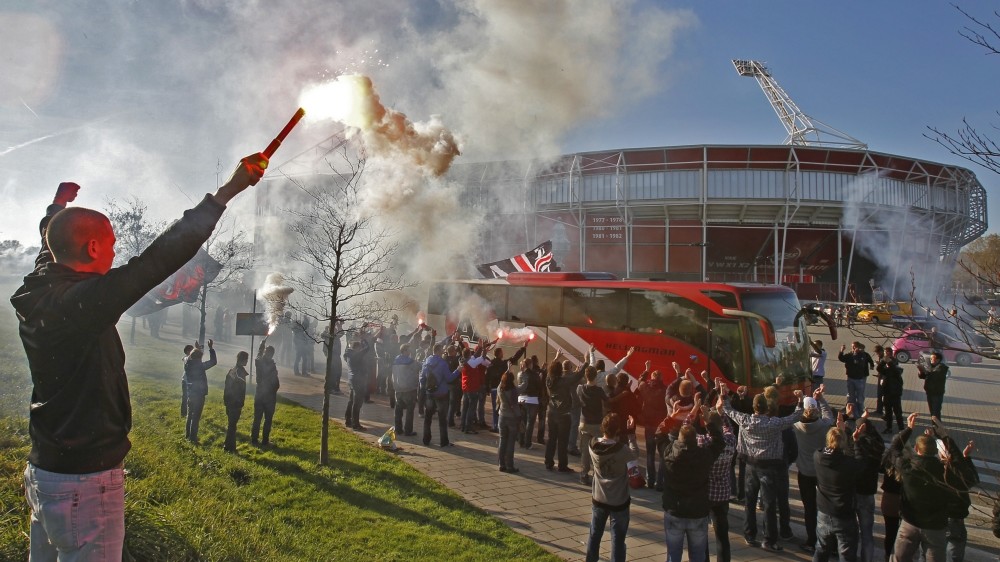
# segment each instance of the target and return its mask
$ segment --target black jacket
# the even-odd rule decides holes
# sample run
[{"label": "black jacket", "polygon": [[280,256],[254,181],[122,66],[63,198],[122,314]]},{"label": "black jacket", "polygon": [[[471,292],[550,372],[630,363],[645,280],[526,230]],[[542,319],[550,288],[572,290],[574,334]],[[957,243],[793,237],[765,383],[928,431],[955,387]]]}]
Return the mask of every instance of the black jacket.
[{"label": "black jacket", "polygon": [[604,416],[604,407],[608,397],[604,389],[595,384],[593,385],[582,384],[576,387],[576,392],[581,405],[581,423],[596,425],[601,424]]},{"label": "black jacket", "polygon": [[947,525],[948,515],[952,508],[951,503],[957,498],[944,479],[944,466],[935,454],[923,456],[916,455],[911,449],[906,448],[906,443],[913,431],[905,427],[900,433],[895,436],[890,447],[891,461],[900,477],[902,485],[901,517],[910,524],[922,529],[935,530],[944,529]]},{"label": "black jacket", "polygon": [[709,498],[709,482],[712,465],[726,447],[722,433],[715,428],[710,427],[711,443],[708,447],[691,446],[682,440],[675,440],[666,447],[663,456],[663,469],[666,475],[662,498],[662,508],[677,517],[695,519],[709,516],[711,504]]},{"label": "black jacket", "polygon": [[227,374],[225,381],[223,400],[226,406],[232,408],[242,408],[245,402],[247,379],[249,374],[245,368],[241,366],[235,366]]},{"label": "black jacket", "polygon": [[918,377],[924,380],[924,389],[927,394],[932,395],[944,395],[949,367],[943,363],[940,362],[936,364],[924,366],[918,364]]},{"label": "black jacket", "polygon": [[875,364],[871,356],[866,352],[860,350],[856,353],[852,352],[848,353],[842,352],[838,354],[838,359],[845,364],[847,378],[852,379],[865,379],[869,374],[870,369],[874,368]]},{"label": "black jacket", "polygon": [[[19,329],[32,377],[33,389],[29,414],[29,429],[32,445],[28,460],[38,468],[57,473],[80,474],[106,470],[116,466],[123,460],[131,445],[128,436],[132,424],[129,391],[124,365],[125,354],[116,326],[123,313],[192,258],[211,233],[225,208],[209,195],[161,234],[142,254],[105,274],[78,272],[53,261],[44,239],[33,271],[10,299],[20,322]],[[47,219],[63,208],[58,205],[49,205]]]},{"label": "black jacket", "polygon": [[584,363],[581,367],[572,373],[564,373],[558,378],[553,378],[546,375],[545,384],[549,394],[549,403],[550,407],[548,411],[549,415],[555,415],[570,414],[572,406],[572,394],[574,390],[579,384],[584,374],[584,369],[588,364]]},{"label": "black jacket", "polygon": [[487,366],[485,380],[487,388],[492,390],[498,388],[503,374],[508,370],[511,364],[517,365],[519,359],[524,355],[526,348],[521,346],[514,355],[508,358],[500,360],[492,359],[488,368]]},{"label": "black jacket", "polygon": [[854,517],[856,482],[864,467],[863,463],[854,457],[848,444],[848,451],[825,449],[817,450],[814,454],[814,464],[816,472],[817,486],[817,508],[819,512],[838,518]]}]

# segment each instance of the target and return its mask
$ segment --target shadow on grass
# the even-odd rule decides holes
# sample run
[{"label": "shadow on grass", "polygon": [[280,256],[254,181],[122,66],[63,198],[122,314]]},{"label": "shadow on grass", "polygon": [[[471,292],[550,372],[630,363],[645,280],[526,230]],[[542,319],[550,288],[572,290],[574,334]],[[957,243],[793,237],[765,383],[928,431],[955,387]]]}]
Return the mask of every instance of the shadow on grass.
[{"label": "shadow on grass", "polygon": [[[395,519],[411,523],[431,525],[435,528],[445,532],[453,532],[494,548],[501,548],[505,543],[490,535],[454,526],[443,520],[355,489],[348,485],[339,484],[320,474],[312,473],[304,469],[298,463],[265,457],[256,457],[245,459],[283,474],[295,474],[302,482],[310,484],[319,492],[328,493],[357,508],[368,510],[387,518]],[[422,487],[420,495],[448,509],[459,510],[469,513],[486,516],[486,512],[470,506],[458,496],[442,494]],[[401,490],[412,489],[413,481],[388,473],[383,473],[375,475],[387,490]],[[324,468],[349,474],[362,474],[372,469],[355,463],[332,458],[330,463]],[[301,456],[293,450],[273,446],[272,450],[293,456]]]}]

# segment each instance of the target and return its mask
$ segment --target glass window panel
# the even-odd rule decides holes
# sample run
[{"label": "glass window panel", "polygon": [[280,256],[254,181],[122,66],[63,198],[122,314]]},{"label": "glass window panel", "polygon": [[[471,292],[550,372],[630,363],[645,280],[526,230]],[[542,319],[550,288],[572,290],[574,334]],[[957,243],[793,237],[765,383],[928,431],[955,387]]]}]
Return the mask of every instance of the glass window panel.
[{"label": "glass window panel", "polygon": [[519,322],[542,325],[556,325],[560,323],[561,288],[539,287],[521,287],[509,286],[508,291],[508,311],[510,320]]},{"label": "glass window panel", "polygon": [[497,285],[472,285],[471,288],[474,294],[478,295],[485,302],[492,306],[496,319],[507,320],[507,286]]},{"label": "glass window panel", "polygon": [[628,294],[627,290],[618,289],[566,288],[564,292],[563,324],[618,330],[626,327],[626,318]]}]

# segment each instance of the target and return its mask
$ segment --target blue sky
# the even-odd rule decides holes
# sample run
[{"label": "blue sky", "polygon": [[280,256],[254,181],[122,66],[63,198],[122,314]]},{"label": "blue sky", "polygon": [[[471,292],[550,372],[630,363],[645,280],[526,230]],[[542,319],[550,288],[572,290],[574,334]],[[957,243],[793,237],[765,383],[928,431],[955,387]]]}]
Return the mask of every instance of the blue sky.
[{"label": "blue sky", "polygon": [[[872,150],[961,165],[962,161],[923,136],[929,125],[953,132],[965,117],[985,130],[997,123],[1000,56],[989,56],[957,34],[968,22],[950,3],[931,0],[888,0],[877,2],[723,1],[565,0],[540,3],[493,0],[429,0],[407,3],[389,0],[367,2],[176,0],[151,3],[90,0],[15,0],[0,9],[0,26],[8,31],[0,41],[0,206],[4,215],[0,236],[33,243],[36,221],[59,181],[73,179],[85,186],[78,204],[102,208],[108,197],[137,196],[149,202],[154,219],[173,219],[225,175],[238,157],[263,147],[296,108],[298,92],[307,84],[348,71],[370,74],[385,103],[420,121],[435,113],[465,138],[466,158],[504,158],[523,145],[564,152],[685,144],[779,144],[786,134],[754,79],[738,77],[729,60],[747,57],[767,62],[777,80],[805,112],[868,143]],[[277,159],[291,156],[336,131],[331,123],[298,128]],[[996,175],[971,165],[991,197],[990,232],[1000,231]],[[978,0],[961,4],[970,13],[999,24],[994,3]]]}]

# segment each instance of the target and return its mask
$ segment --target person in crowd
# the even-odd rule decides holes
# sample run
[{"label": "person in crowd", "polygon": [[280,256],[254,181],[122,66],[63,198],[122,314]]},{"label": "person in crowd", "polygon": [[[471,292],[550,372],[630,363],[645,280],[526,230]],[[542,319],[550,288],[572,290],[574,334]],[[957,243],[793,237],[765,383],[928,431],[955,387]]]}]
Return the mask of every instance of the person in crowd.
[{"label": "person in crowd", "polygon": [[191,352],[195,347],[193,344],[186,344],[183,349],[184,355],[182,359],[182,376],[181,385],[182,393],[180,409],[181,417],[186,419],[188,408],[188,390],[189,386],[187,378],[185,365]]},{"label": "person in crowd", "polygon": [[223,400],[227,415],[228,423],[224,446],[224,450],[231,453],[236,453],[236,429],[245,403],[247,379],[249,374],[245,368],[249,361],[249,354],[245,351],[239,351],[236,358],[236,364],[227,374],[224,387]]},{"label": "person in crowd", "polygon": [[[746,500],[745,492],[746,472],[746,455],[740,452],[740,449],[738,445],[737,453],[734,457],[731,471],[732,487],[731,494],[735,499],[738,504],[743,504]],[[731,407],[737,411],[749,415],[753,414],[753,396],[749,395],[747,387],[742,385],[737,388],[735,395],[729,393]],[[738,436],[740,427],[738,422],[728,417],[725,418],[733,425],[734,425]]]},{"label": "person in crowd", "polygon": [[[790,484],[789,479],[790,467],[795,462],[798,455],[797,442],[794,431],[791,427],[786,427],[780,434],[783,444],[783,452],[782,457],[784,464],[784,470],[778,470],[776,488],[778,504],[779,535],[781,539],[790,540],[794,538],[790,523],[791,515],[789,497]],[[768,415],[772,417],[780,417],[782,409],[779,400],[779,391],[778,386],[782,384],[782,376],[777,376],[775,384],[765,387],[763,392],[767,400],[768,406]]]},{"label": "person in crowd", "polygon": [[[648,487],[653,488],[659,487],[659,491],[663,491],[660,483],[659,472],[662,468],[662,458],[657,453],[655,438],[656,427],[669,415],[666,399],[666,385],[662,383],[662,373],[658,370],[651,371],[651,361],[646,361],[644,373],[640,376],[640,382],[637,391],[642,406],[641,415],[643,422],[646,453],[646,482]],[[656,468],[659,460],[660,469]]]},{"label": "person in crowd", "polygon": [[897,423],[897,430],[902,430],[904,424],[901,410],[902,406],[902,397],[904,386],[903,375],[903,369],[895,358],[893,348],[884,348],[884,359],[881,357],[876,369],[879,374],[879,382],[884,410],[883,418],[887,424],[883,433],[892,434],[892,422],[894,418]]},{"label": "person in crowd", "polygon": [[846,424],[841,418],[836,426],[829,429],[826,435],[826,448],[813,452],[813,460],[817,477],[817,540],[812,562],[826,562],[836,548],[841,562],[853,562],[857,559],[858,537],[858,528],[855,516],[855,499],[856,481],[863,468],[862,463],[854,457],[852,443],[848,440]]},{"label": "person in crowd", "polygon": [[519,366],[520,368],[517,379],[518,398],[522,413],[524,430],[519,439],[522,448],[531,449],[538,409],[542,384],[541,377],[531,368],[529,359],[522,359]]},{"label": "person in crowd", "polygon": [[303,317],[300,321],[292,323],[291,327],[295,354],[293,365],[293,374],[296,376],[307,377],[310,375],[312,367],[309,360],[312,353],[313,342],[312,335],[309,330],[310,324],[308,317]]},{"label": "person in crowd", "polygon": [[[663,456],[663,468],[665,475],[662,501],[664,512],[664,528],[669,560],[681,560],[685,539],[688,546],[688,561],[693,562],[706,562],[708,555],[708,526],[711,504],[709,493],[711,469],[725,448],[720,417],[713,423],[707,425],[712,442],[706,447],[699,447],[697,432],[693,424],[684,424],[665,449]],[[701,408],[701,395],[697,395],[691,412],[695,424],[703,424],[705,412]]]},{"label": "person in crowd", "polygon": [[489,428],[491,433],[499,433],[499,411],[497,403],[498,389],[501,377],[505,373],[511,370],[511,365],[516,365],[526,351],[528,343],[526,339],[520,348],[509,358],[504,358],[504,350],[498,347],[494,351],[494,356],[486,370],[485,380],[486,388],[489,389],[491,401],[492,422]]},{"label": "person in crowd", "polygon": [[932,351],[929,360],[925,362],[923,356],[918,357],[917,363],[918,377],[924,381],[924,388],[930,416],[937,418],[938,420],[942,420],[942,411],[946,382],[949,375],[949,368],[943,361],[943,354],[939,351]]},{"label": "person in crowd", "polygon": [[352,429],[360,431],[367,430],[360,423],[360,413],[367,394],[369,385],[368,378],[369,371],[367,358],[372,352],[371,346],[367,338],[362,337],[353,341],[343,357],[348,366],[349,372],[348,382],[350,387],[350,393],[345,414],[345,425]]},{"label": "person in crowd", "polygon": [[847,380],[847,402],[855,404],[855,411],[864,411],[865,403],[865,394],[866,380],[869,373],[875,366],[873,359],[865,350],[865,346],[856,340],[851,347],[851,353],[846,353],[846,346],[842,344],[838,359],[845,364]]},{"label": "person in crowd", "polygon": [[591,471],[592,467],[592,456],[590,450],[591,442],[602,435],[601,425],[604,420],[604,412],[608,399],[607,394],[603,388],[597,384],[597,376],[598,372],[595,366],[591,365],[585,369],[584,374],[585,383],[576,387],[575,391],[581,404],[581,420],[579,430],[581,455],[581,484],[592,485]]},{"label": "person in crowd", "polygon": [[325,327],[322,336],[323,345],[322,348],[324,356],[328,358],[327,362],[325,383],[327,393],[332,394],[339,395],[343,394],[340,388],[343,366],[341,358],[341,338],[344,332],[342,320],[336,319],[334,322],[334,330],[331,334],[329,325]]},{"label": "person in crowd", "polygon": [[549,392],[546,384],[547,370],[542,367],[536,354],[531,357],[531,363],[530,368],[538,377],[541,383],[539,395],[539,403],[537,411],[537,419],[538,431],[536,440],[536,444],[545,445],[545,433],[547,418],[549,399]]},{"label": "person in crowd", "polygon": [[876,395],[875,414],[884,418],[885,410],[883,392],[883,378],[885,373],[891,366],[891,359],[887,359],[886,349],[881,345],[875,345],[873,349],[875,355],[874,359],[876,363],[875,369],[876,373]]},{"label": "person in crowd", "polygon": [[[629,418],[636,420],[637,424],[641,423],[641,404],[638,397],[632,390],[630,377],[624,371],[616,374],[609,374],[605,381],[608,386],[608,404],[609,410],[619,414],[619,420],[623,421]],[[628,431],[623,425],[618,438],[625,442],[636,456],[640,455],[635,427]]]},{"label": "person in crowd", "polygon": [[[731,476],[732,459],[735,454],[737,438],[730,425],[725,422],[725,417],[718,409],[718,402],[716,402],[716,408],[704,416],[705,424],[710,427],[714,426],[718,427],[722,434],[725,447],[711,467],[709,477],[709,491],[710,515],[716,539],[716,554],[718,562],[731,562],[731,547],[729,537],[729,523],[728,519],[731,484],[730,480]],[[711,432],[698,434],[698,445],[703,448],[711,445]],[[720,396],[724,382],[718,378],[715,385]]]},{"label": "person in crowd", "polygon": [[514,466],[514,450],[520,423],[520,410],[517,399],[517,389],[514,383],[514,373],[509,370],[501,375],[501,379],[497,389],[499,435],[498,456],[499,469],[501,472],[516,473],[520,470]]},{"label": "person in crowd", "polygon": [[885,533],[883,541],[883,547],[886,561],[890,561],[894,550],[895,541],[901,521],[900,510],[902,487],[900,476],[894,466],[892,449],[887,449],[883,456],[880,469],[883,473],[881,489],[880,509],[882,514]]},{"label": "person in crowd", "polygon": [[[128,436],[132,420],[123,347],[116,326],[122,314],[191,259],[210,236],[229,202],[262,177],[268,159],[259,153],[243,159],[226,183],[173,223],[140,254],[114,269],[116,236],[110,221],[103,213],[80,207],[66,208],[77,196],[81,186],[71,182],[61,182],[39,225],[41,243],[34,267],[10,299],[19,321],[19,333],[31,372],[32,394],[29,416],[30,449],[24,474],[25,493],[31,512],[30,559],[97,559],[120,560],[124,541],[124,459],[131,446]],[[64,514],[71,510],[91,527],[87,544],[56,546],[55,533],[63,532]]]},{"label": "person in crowd", "polygon": [[923,434],[917,437],[912,450],[907,450],[906,445],[913,431],[918,415],[915,411],[908,416],[906,427],[894,437],[889,450],[889,461],[902,484],[900,511],[901,519],[893,550],[893,560],[897,562],[913,562],[919,548],[927,562],[939,562],[945,560],[950,503],[955,497],[952,486],[946,481],[944,465],[938,455],[938,449],[933,435]]},{"label": "person in crowd", "polygon": [[813,453],[825,447],[827,431],[834,425],[833,413],[824,396],[825,385],[820,385],[813,393],[812,397],[803,399],[803,412],[801,420],[793,424],[797,445],[798,454],[796,459],[798,488],[803,506],[806,540],[800,547],[808,553],[815,552],[817,519],[816,475]]},{"label": "person in crowd", "polygon": [[558,362],[562,353],[560,349],[556,354],[549,368],[545,382],[550,397],[550,401],[546,421],[548,426],[549,438],[545,448],[544,463],[547,470],[553,470],[558,451],[558,472],[575,472],[568,465],[568,443],[570,419],[572,401],[571,394],[583,377],[585,368],[589,364],[585,361],[581,367],[574,370],[571,362],[567,360],[563,363]]},{"label": "person in crowd", "polygon": [[[461,382],[461,377],[456,377],[449,385],[449,407],[446,413],[448,423],[448,427],[456,427],[455,418],[461,419],[463,398]],[[452,336],[451,343],[447,345],[447,355],[444,357],[450,370],[454,371],[462,364],[462,352],[466,347],[458,335],[457,331]]]},{"label": "person in crowd", "polygon": [[443,344],[436,344],[433,349],[433,353],[426,358],[421,371],[419,381],[420,392],[425,396],[425,404],[422,441],[425,446],[429,446],[432,438],[431,427],[434,414],[438,414],[439,428],[439,442],[442,448],[452,446],[448,433],[449,401],[451,382],[460,378],[461,364],[452,369],[443,356],[445,353]]},{"label": "person in crowd", "polygon": [[[579,438],[579,429],[582,412],[582,405],[579,401],[579,395],[574,390],[572,397],[569,444],[570,449],[569,454],[575,456],[581,456],[580,448],[584,447]],[[604,386],[607,374],[617,374],[625,365],[630,357],[634,352],[634,348],[630,347],[625,356],[613,366],[611,370],[605,372],[605,364],[603,359],[597,359],[597,347],[592,343],[588,351],[588,362],[597,369],[597,385]],[[610,389],[605,389],[610,395]]]},{"label": "person in crowd", "polygon": [[827,358],[827,353],[823,346],[823,342],[817,339],[811,342],[811,349],[809,353],[813,385],[818,386],[823,384],[825,373],[825,366]]},{"label": "person in crowd", "polygon": [[473,429],[476,419],[479,402],[484,398],[483,393],[486,371],[491,363],[485,356],[486,343],[481,342],[475,349],[464,349],[463,354],[463,360],[461,382],[463,396],[462,400],[461,421],[461,431],[466,434],[474,434],[478,432]]},{"label": "person in crowd", "polygon": [[[266,337],[260,344],[255,361],[255,365],[257,373],[257,381],[254,400],[254,417],[251,430],[251,444],[255,446],[268,446],[273,417],[276,409],[277,393],[280,387],[277,366],[274,360],[275,350],[273,346],[265,346]],[[262,441],[258,442],[258,436],[263,419],[263,428]]]},{"label": "person in crowd", "polygon": [[882,461],[886,449],[883,439],[872,422],[868,417],[867,412],[863,412],[853,434],[855,456],[861,464],[861,470],[856,480],[855,499],[855,507],[856,523],[859,530],[859,561],[864,562],[872,562],[874,558],[874,527],[875,497],[878,485],[878,478]]},{"label": "person in crowd", "polygon": [[[601,437],[596,437],[591,440],[588,449],[594,469],[594,477],[592,489],[592,517],[586,555],[586,562],[597,562],[604,531],[609,517],[611,521],[612,547],[610,561],[615,562],[624,562],[626,558],[626,537],[630,520],[630,504],[631,500],[628,473],[630,463],[635,463],[635,457],[629,448],[617,439],[621,425],[616,413],[609,413],[601,422]],[[596,368],[593,376],[596,382]]]},{"label": "person in crowd", "polygon": [[946,534],[946,559],[950,562],[961,562],[964,558],[968,537],[965,521],[971,507],[970,488],[979,483],[979,475],[971,457],[975,443],[970,439],[964,449],[959,449],[958,445],[938,418],[932,418],[932,432],[937,441],[938,454],[945,467],[945,480],[949,485],[952,496],[947,508],[948,520]]},{"label": "person in crowd", "polygon": [[418,396],[419,378],[421,366],[411,355],[409,344],[404,344],[399,347],[399,353],[392,364],[392,387],[395,393],[394,420],[397,433],[406,436],[416,436],[413,426],[414,412]]},{"label": "person in crowd", "polygon": [[184,365],[186,378],[188,382],[188,413],[185,426],[185,437],[194,444],[199,444],[198,432],[208,390],[207,370],[217,365],[217,356],[213,346],[213,340],[209,339],[207,343],[210,357],[208,361],[203,361],[203,348],[196,342]]},{"label": "person in crowd", "polygon": [[741,426],[737,450],[747,456],[746,518],[744,532],[744,537],[748,545],[758,546],[756,512],[759,494],[765,509],[764,548],[771,551],[783,550],[778,541],[777,487],[779,480],[778,472],[785,470],[784,447],[781,433],[785,428],[790,427],[801,418],[803,395],[801,390],[794,390],[798,402],[792,414],[784,417],[773,417],[767,414],[769,410],[766,397],[762,394],[756,395],[753,400],[754,414],[750,415],[734,410],[727,399],[724,412]]},{"label": "person in crowd", "polygon": [[393,314],[389,324],[383,324],[375,335],[375,353],[377,360],[376,393],[388,395],[390,408],[395,408],[395,394],[392,388],[392,378],[393,364],[400,351],[400,344],[398,332],[398,316]]}]

